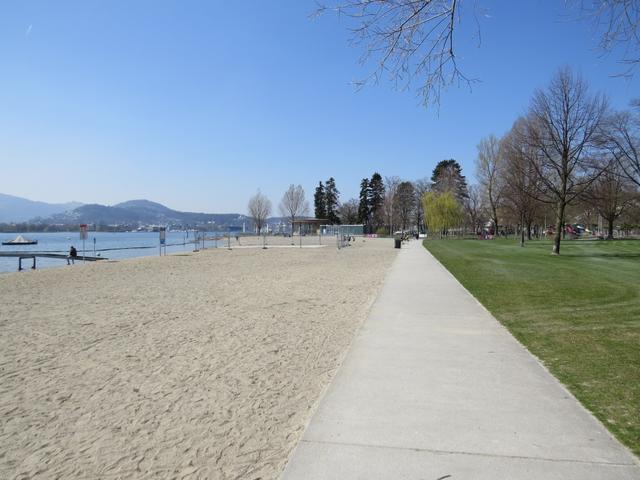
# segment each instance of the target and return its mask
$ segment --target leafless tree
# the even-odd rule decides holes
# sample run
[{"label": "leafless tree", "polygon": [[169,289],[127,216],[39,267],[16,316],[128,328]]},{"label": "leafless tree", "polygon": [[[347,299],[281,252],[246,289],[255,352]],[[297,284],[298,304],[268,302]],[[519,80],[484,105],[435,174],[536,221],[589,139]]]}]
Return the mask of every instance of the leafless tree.
[{"label": "leafless tree", "polygon": [[424,220],[424,214],[422,202],[422,199],[425,193],[429,191],[431,186],[431,182],[429,178],[425,177],[414,182],[415,202],[416,202],[415,213],[415,223],[419,233],[420,232],[427,229]]},{"label": "leafless tree", "polygon": [[348,225],[353,225],[358,223],[358,215],[359,201],[352,198],[346,202],[342,203],[339,208],[339,215],[341,223]]},{"label": "leafless tree", "polygon": [[610,116],[607,127],[606,144],[610,152],[616,160],[622,172],[626,177],[640,187],[640,114],[636,112],[620,112]]},{"label": "leafless tree", "polygon": [[563,68],[554,77],[546,89],[536,91],[532,100],[528,117],[519,127],[520,141],[536,151],[537,161],[533,163],[542,185],[540,192],[545,194],[545,200],[555,205],[556,220],[553,253],[559,254],[565,219],[565,210],[574,200],[586,190],[602,171],[602,166],[593,161],[601,143],[600,138],[608,106],[606,98],[599,93],[593,96],[589,93],[587,83],[580,77],[575,75],[567,68]]},{"label": "leafless tree", "polygon": [[259,235],[266,223],[267,219],[271,213],[272,205],[270,200],[258,190],[258,192],[249,200],[248,207],[249,216],[251,217]]},{"label": "leafless tree", "polygon": [[485,208],[482,188],[478,185],[470,185],[468,188],[468,196],[464,202],[464,209],[468,218],[469,224],[474,234],[476,234],[482,229],[483,217],[485,212]]},{"label": "leafless tree", "polygon": [[385,177],[385,195],[383,205],[383,209],[386,222],[389,228],[389,233],[392,234],[394,230],[394,220],[398,218],[397,211],[397,202],[396,197],[398,185],[401,183],[401,179],[395,175],[390,177]]},{"label": "leafless tree", "polygon": [[615,162],[610,162],[609,166],[583,195],[584,200],[590,205],[606,220],[608,228],[607,239],[613,239],[614,222],[627,211],[626,210],[633,205],[638,198],[638,193],[632,182],[624,175],[619,164]]},{"label": "leafless tree", "polygon": [[500,143],[501,156],[503,160],[503,165],[500,172],[501,182],[503,186],[503,205],[512,215],[520,225],[520,245],[524,246],[526,230],[527,239],[531,240],[531,231],[533,222],[538,212],[542,210],[542,203],[539,199],[539,194],[544,188],[539,175],[537,151],[531,147],[527,141],[523,142],[521,137],[517,132],[523,128],[526,119],[518,119],[510,132],[506,134]]},{"label": "leafless tree", "polygon": [[296,219],[309,213],[309,204],[305,197],[305,193],[303,187],[300,185],[295,186],[292,183],[284,194],[279,206],[279,208],[281,215],[290,219],[292,227],[292,234],[293,232],[293,225]]},{"label": "leafless tree", "polygon": [[462,84],[470,86],[475,81],[463,74],[459,67],[454,38],[454,34],[460,19],[461,0],[336,0],[330,5],[322,5],[317,13],[330,10],[354,20],[355,25],[352,29],[352,43],[363,50],[361,62],[375,61],[377,67],[368,78],[357,83],[359,87],[369,82],[377,82],[381,77],[388,76],[400,90],[409,88],[414,78],[419,78],[418,92],[424,104],[439,103],[441,92],[452,84]]},{"label": "leafless tree", "polygon": [[496,235],[499,230],[499,212],[503,199],[503,192],[504,186],[502,181],[501,171],[505,165],[501,155],[500,142],[494,135],[490,135],[481,140],[477,147],[478,155],[476,159],[476,175],[484,192],[490,212]]},{"label": "leafless tree", "polygon": [[623,228],[628,232],[630,229],[628,224],[636,225],[636,233],[637,231],[637,227],[640,223],[640,199],[636,199],[636,201],[626,209],[624,216],[624,224],[626,224]]},{"label": "leafless tree", "polygon": [[591,21],[595,31],[600,35],[599,47],[603,52],[608,53],[620,46],[623,50],[622,63],[627,66],[622,76],[631,76],[640,63],[640,2],[636,0],[573,0],[568,3],[579,3],[584,16]]},{"label": "leafless tree", "polygon": [[411,225],[416,205],[415,200],[415,191],[412,182],[406,181],[402,181],[398,186],[396,194],[396,199],[398,215],[400,226],[403,231],[407,230]]}]

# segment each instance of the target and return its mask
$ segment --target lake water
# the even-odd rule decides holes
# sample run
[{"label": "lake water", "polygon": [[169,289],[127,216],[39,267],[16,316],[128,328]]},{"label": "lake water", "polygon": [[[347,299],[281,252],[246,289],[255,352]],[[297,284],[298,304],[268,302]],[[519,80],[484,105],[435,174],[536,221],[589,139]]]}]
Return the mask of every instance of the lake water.
[{"label": "lake water", "polygon": [[[86,241],[86,255],[94,256],[94,237],[95,241],[96,254],[106,258],[116,260],[137,257],[159,255],[159,232],[128,232],[120,233],[98,232],[88,232],[88,237]],[[52,232],[50,233],[33,233],[21,234],[26,238],[39,241],[37,245],[19,246],[0,246],[0,252],[30,251],[67,254],[72,245],[76,247],[79,256],[82,256],[83,245],[78,232]],[[167,254],[185,251],[193,251],[194,247],[193,243],[185,243],[194,240],[194,232],[189,232],[189,236],[184,232],[166,232]],[[12,272],[17,271],[18,259],[0,257],[0,272]],[[45,268],[66,266],[66,261],[56,259],[38,258],[37,263],[37,268]],[[0,233],[0,242],[12,240],[19,234],[15,233]],[[23,263],[23,268],[30,268],[32,264],[31,259],[25,259]],[[205,246],[210,248],[215,246],[215,242],[207,240]],[[222,246],[223,240],[217,243]],[[213,235],[207,232],[207,236]]]}]

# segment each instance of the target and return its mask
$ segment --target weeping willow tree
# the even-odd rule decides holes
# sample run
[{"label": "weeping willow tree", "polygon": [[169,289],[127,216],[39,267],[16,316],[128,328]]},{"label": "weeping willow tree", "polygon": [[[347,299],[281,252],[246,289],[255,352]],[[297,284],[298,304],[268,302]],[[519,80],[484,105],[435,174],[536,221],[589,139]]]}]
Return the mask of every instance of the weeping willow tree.
[{"label": "weeping willow tree", "polygon": [[440,236],[446,235],[448,230],[453,227],[457,227],[463,219],[463,212],[458,202],[452,192],[448,191],[441,193],[431,191],[424,194],[422,198],[422,202],[426,224],[429,231],[433,233],[439,232]]}]

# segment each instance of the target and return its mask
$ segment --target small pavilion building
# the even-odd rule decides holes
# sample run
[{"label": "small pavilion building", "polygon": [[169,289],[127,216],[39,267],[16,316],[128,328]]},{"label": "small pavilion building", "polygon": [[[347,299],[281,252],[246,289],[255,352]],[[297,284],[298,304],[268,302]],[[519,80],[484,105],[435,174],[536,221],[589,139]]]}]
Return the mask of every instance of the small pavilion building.
[{"label": "small pavilion building", "polygon": [[316,235],[320,233],[321,226],[329,223],[327,219],[305,218],[297,219],[292,222],[292,232],[297,232],[302,235]]}]

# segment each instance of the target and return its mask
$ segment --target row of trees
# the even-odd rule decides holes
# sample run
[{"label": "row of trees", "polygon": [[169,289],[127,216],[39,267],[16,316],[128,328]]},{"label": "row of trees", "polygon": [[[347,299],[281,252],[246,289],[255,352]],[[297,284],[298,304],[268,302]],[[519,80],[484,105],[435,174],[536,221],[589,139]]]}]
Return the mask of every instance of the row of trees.
[{"label": "row of trees", "polygon": [[[423,195],[430,191],[442,193],[452,190],[459,201],[464,201],[468,195],[466,180],[461,173],[461,166],[454,160],[450,159],[441,161],[434,170],[430,180],[426,178],[415,181],[403,180],[396,176],[383,177],[380,173],[374,172],[370,178],[363,178],[360,183],[359,199],[352,198],[341,204],[339,200],[339,193],[332,177],[324,184],[320,181],[314,196],[315,216],[319,219],[325,219],[332,224],[362,224],[366,232],[390,233],[396,230],[425,230],[424,211],[421,204]],[[328,207],[333,202],[332,208]],[[337,213],[331,216],[331,212]]]},{"label": "row of trees", "polygon": [[[640,210],[638,191],[640,184],[640,102],[633,103],[630,111],[612,112],[604,95],[590,92],[587,83],[565,67],[555,75],[547,88],[536,91],[526,112],[501,139],[491,134],[479,142],[476,163],[477,185],[468,185],[460,165],[453,158],[439,162],[430,177],[410,182],[396,177],[383,177],[377,172],[361,181],[359,198],[340,203],[335,178],[319,183],[314,196],[315,215],[332,223],[363,224],[367,232],[387,232],[428,228],[433,233],[464,229],[478,234],[487,228],[495,234],[519,231],[522,243],[533,234],[541,234],[550,220],[555,226],[549,230],[554,236],[553,253],[558,254],[568,223],[595,224],[599,215],[605,220],[608,238],[612,238],[615,224],[627,216],[627,223],[637,223]],[[280,212],[292,220],[308,212],[303,187],[290,185],[280,205]],[[270,202],[259,193],[250,201],[249,211],[260,231],[271,210]]]},{"label": "row of trees", "polygon": [[[332,176],[325,182],[320,181],[314,192],[314,210],[315,218],[324,220],[329,224],[362,224],[367,231],[387,233],[395,228],[408,229],[415,225],[422,225],[422,209],[416,208],[420,203],[420,196],[427,191],[430,185],[426,179],[418,182],[403,181],[396,177],[382,177],[377,171],[371,177],[362,179],[359,199],[352,198],[341,204],[340,193]],[[302,185],[290,185],[279,204],[280,214],[291,222],[309,214],[309,208]],[[252,220],[257,231],[261,232],[273,210],[271,201],[259,191],[248,202],[248,213]]]},{"label": "row of trees", "polygon": [[561,241],[572,223],[580,223],[587,227],[594,225],[599,217],[604,219],[608,238],[612,238],[616,223],[626,215],[627,223],[637,223],[640,218],[640,204],[638,192],[640,185],[640,108],[636,101],[630,111],[616,112],[610,109],[605,95],[590,93],[587,83],[566,67],[557,73],[547,88],[536,91],[525,115],[515,121],[511,129],[501,138],[490,135],[480,140],[476,162],[476,175],[480,184],[468,187],[456,161],[442,161],[434,170],[430,191],[421,197],[427,227],[434,233],[442,233],[452,229],[459,231],[465,226],[478,234],[489,224],[493,234],[520,231],[521,244],[534,233],[540,234],[550,219],[554,225],[546,232],[554,234],[553,254],[560,254]]},{"label": "row of trees", "polygon": [[[284,194],[279,205],[279,209],[282,216],[288,218],[292,224],[298,218],[308,215],[309,209],[309,205],[306,199],[304,190],[301,185],[295,185],[291,184]],[[249,215],[252,219],[258,235],[266,225],[268,219],[272,212],[272,203],[268,198],[258,190],[256,194],[250,198],[248,205],[248,211]]]},{"label": "row of trees", "polygon": [[530,235],[535,224],[540,224],[540,216],[552,213],[555,225],[553,253],[558,254],[569,215],[588,224],[595,212],[607,221],[608,238],[612,238],[615,222],[631,207],[638,205],[638,187],[640,183],[640,164],[638,153],[640,146],[640,125],[637,112],[615,112],[610,110],[606,97],[599,93],[590,93],[587,83],[565,67],[557,73],[547,88],[535,91],[526,115],[517,119],[510,130],[500,140],[492,135],[482,139],[478,146],[476,173],[480,183],[480,208],[486,208],[496,231],[500,231],[502,223],[516,223],[521,231],[521,240]]}]

